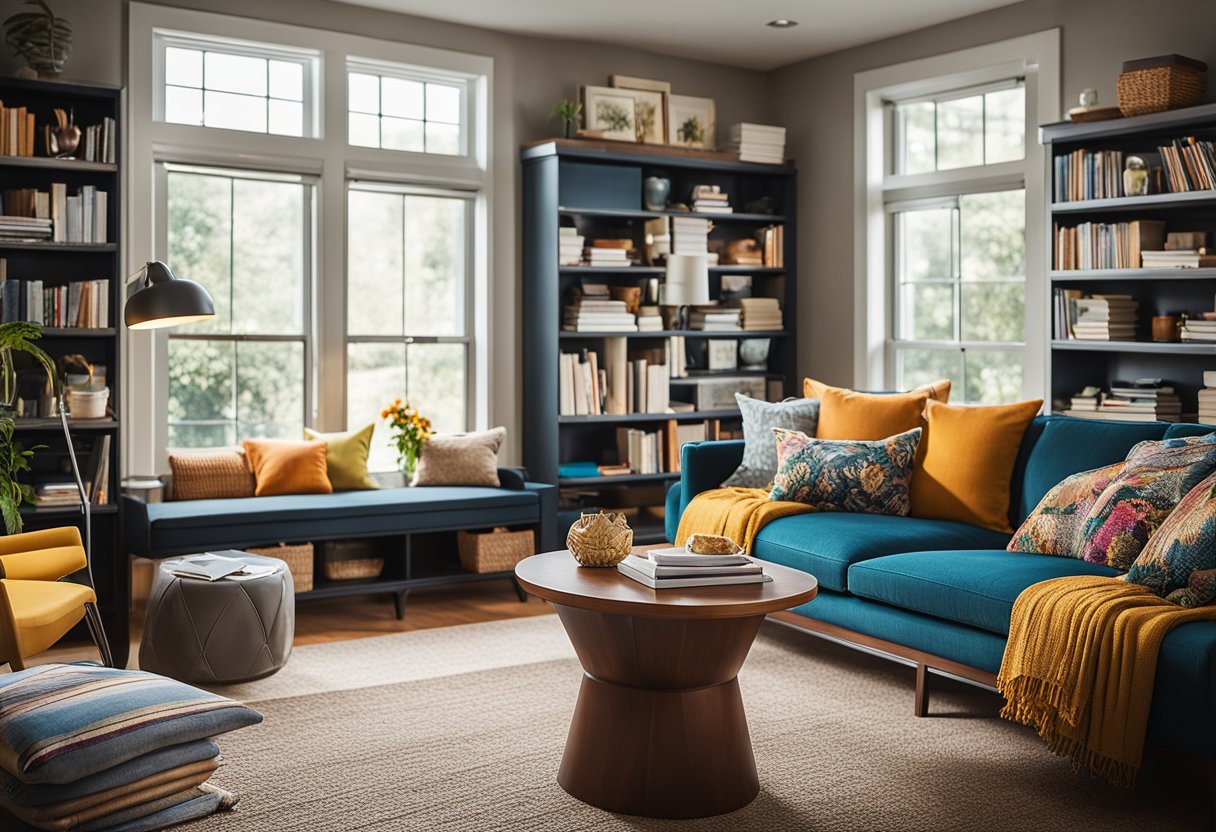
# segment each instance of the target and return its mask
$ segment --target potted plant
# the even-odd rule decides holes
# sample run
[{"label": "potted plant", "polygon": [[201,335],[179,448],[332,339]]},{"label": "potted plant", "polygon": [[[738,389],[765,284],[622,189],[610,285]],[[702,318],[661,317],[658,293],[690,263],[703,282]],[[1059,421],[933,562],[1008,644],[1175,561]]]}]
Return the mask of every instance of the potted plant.
[{"label": "potted plant", "polygon": [[19,473],[30,470],[30,461],[36,448],[25,448],[13,438],[15,427],[14,419],[8,414],[0,416],[0,510],[6,531],[9,535],[20,533],[23,527],[23,521],[19,509],[22,504],[32,502],[34,497],[32,486],[16,481]]},{"label": "potted plant", "polygon": [[14,440],[15,423],[13,410],[17,393],[17,378],[12,356],[16,352],[26,353],[42,366],[54,385],[57,378],[54,362],[49,355],[35,343],[41,336],[41,328],[36,324],[25,322],[0,323],[0,511],[8,534],[20,533],[23,525],[19,510],[22,504],[33,500],[32,488],[17,481],[17,474],[29,470],[31,459],[36,448],[25,448]]},{"label": "potted plant", "polygon": [[398,452],[398,463],[407,481],[412,480],[419,459],[427,442],[433,433],[430,420],[424,417],[407,402],[398,399],[381,413],[382,418],[388,419],[393,430],[392,441]]},{"label": "potted plant", "polygon": [[54,79],[61,74],[71,49],[72,31],[68,21],[56,16],[44,0],[25,0],[24,5],[36,7],[40,11],[22,12],[12,15],[3,22],[6,28],[6,41],[16,54],[23,58],[29,67],[39,78]]},{"label": "potted plant", "polygon": [[565,97],[553,110],[552,117],[562,118],[563,124],[564,138],[572,138],[577,134],[578,123],[582,110],[582,105]]}]

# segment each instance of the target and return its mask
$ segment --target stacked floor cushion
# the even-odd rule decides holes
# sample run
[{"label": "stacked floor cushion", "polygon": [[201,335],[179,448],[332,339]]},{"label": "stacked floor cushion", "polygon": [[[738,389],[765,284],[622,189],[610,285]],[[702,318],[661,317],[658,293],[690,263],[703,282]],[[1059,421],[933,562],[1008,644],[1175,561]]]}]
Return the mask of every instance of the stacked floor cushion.
[{"label": "stacked floor cushion", "polygon": [[[0,806],[14,818],[33,829],[129,832],[160,829],[233,806],[235,796],[206,782],[220,765],[219,748],[211,737],[261,722],[261,715],[238,702],[150,673],[79,665],[51,664],[0,677]],[[0,829],[21,828],[9,818],[0,817]]]}]

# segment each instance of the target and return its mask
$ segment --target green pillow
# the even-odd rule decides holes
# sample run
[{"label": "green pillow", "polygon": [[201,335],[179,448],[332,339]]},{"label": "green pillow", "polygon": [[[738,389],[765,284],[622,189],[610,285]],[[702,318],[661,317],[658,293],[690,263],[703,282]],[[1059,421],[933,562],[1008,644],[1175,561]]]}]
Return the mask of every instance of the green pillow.
[{"label": "green pillow", "polygon": [[328,477],[334,491],[375,489],[379,487],[368,472],[368,459],[371,440],[375,425],[373,423],[358,431],[338,433],[322,433],[305,428],[305,438],[312,440],[324,440],[327,444],[327,463]]}]

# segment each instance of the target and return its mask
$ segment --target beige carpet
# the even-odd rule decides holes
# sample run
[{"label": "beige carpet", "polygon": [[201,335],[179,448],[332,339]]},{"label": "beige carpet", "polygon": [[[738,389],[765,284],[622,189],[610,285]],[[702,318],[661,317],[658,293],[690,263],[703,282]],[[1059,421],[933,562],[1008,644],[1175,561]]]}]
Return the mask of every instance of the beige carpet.
[{"label": "beige carpet", "polygon": [[761,779],[761,794],[748,808],[717,818],[676,823],[617,816],[586,806],[563,793],[554,780],[581,673],[555,617],[549,616],[300,648],[280,675],[240,690],[266,715],[264,724],[220,740],[227,762],[214,779],[243,796],[237,811],[192,824],[188,832],[309,832],[427,830],[698,830],[1156,830],[1208,829],[1206,797],[1199,781],[1176,772],[1149,770],[1134,793],[1118,793],[1048,753],[1033,733],[995,718],[996,695],[945,680],[937,682],[932,719],[912,718],[912,671],[775,625],[766,625],[740,678]]}]

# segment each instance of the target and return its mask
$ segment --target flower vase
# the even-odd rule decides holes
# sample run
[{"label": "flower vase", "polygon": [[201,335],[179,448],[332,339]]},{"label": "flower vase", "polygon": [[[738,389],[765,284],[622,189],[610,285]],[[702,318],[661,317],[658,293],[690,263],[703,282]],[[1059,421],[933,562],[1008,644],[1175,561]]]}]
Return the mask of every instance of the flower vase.
[{"label": "flower vase", "polygon": [[401,462],[401,471],[406,484],[411,484],[414,478],[416,471],[418,456],[417,452],[412,449],[407,449],[402,451]]}]

